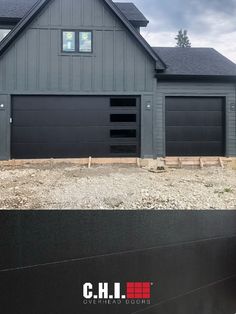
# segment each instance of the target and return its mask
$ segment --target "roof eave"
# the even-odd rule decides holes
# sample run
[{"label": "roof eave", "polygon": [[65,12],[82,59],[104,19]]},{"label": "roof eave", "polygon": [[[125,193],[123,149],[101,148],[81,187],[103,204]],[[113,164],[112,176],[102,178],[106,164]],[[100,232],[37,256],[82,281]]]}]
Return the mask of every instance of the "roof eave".
[{"label": "roof eave", "polygon": [[0,24],[3,25],[13,24],[17,24],[21,19],[16,17],[0,17]]},{"label": "roof eave", "polygon": [[236,82],[236,75],[183,75],[159,73],[156,73],[156,78],[160,81],[188,81],[190,80],[195,81],[200,81],[198,80],[205,81],[219,81],[217,82],[223,81],[232,82]]},{"label": "roof eave", "polygon": [[139,27],[148,27],[146,26],[150,23],[149,22],[148,20],[144,21],[146,20],[129,20],[131,24]]}]

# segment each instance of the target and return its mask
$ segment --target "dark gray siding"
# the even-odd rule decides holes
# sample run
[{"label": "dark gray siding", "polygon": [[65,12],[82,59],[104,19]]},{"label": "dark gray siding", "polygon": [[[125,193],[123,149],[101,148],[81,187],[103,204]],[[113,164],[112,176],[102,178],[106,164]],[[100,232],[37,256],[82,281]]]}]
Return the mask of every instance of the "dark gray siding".
[{"label": "dark gray siding", "polygon": [[[21,35],[4,55],[0,58],[0,94],[19,95],[33,94],[94,95],[138,95],[142,97],[141,111],[143,107],[146,100],[154,97],[155,81],[154,77],[155,63],[129,32],[104,3],[102,0],[53,0]],[[71,55],[61,53],[61,29],[78,29],[93,30],[94,36],[94,52],[90,55],[79,54]],[[142,135],[141,156],[148,157],[153,156],[151,127],[152,123],[152,111],[148,111],[142,119]],[[9,150],[3,154],[10,156]],[[8,134],[10,131],[10,125],[8,125]],[[3,132],[0,136],[4,138]]]},{"label": "dark gray siding", "polygon": [[10,97],[7,95],[0,95],[0,160],[10,159],[9,153],[10,149]]},{"label": "dark gray siding", "polygon": [[[34,92],[83,92],[87,93],[100,92],[153,92],[153,80],[155,65],[145,51],[131,36],[118,19],[110,11],[101,0],[53,0],[43,11],[15,43],[8,52],[0,61],[0,91],[13,93]],[[61,29],[89,29],[94,31],[94,52],[90,55],[79,54],[71,55],[61,53]]]},{"label": "dark gray siding", "polygon": [[154,136],[154,148],[156,156],[165,156],[165,96],[221,96],[226,97],[226,156],[236,156],[236,112],[231,107],[236,102],[235,85],[230,83],[211,83],[203,82],[205,83],[189,82],[158,82],[157,95],[157,101],[155,105],[154,118],[155,123]]}]

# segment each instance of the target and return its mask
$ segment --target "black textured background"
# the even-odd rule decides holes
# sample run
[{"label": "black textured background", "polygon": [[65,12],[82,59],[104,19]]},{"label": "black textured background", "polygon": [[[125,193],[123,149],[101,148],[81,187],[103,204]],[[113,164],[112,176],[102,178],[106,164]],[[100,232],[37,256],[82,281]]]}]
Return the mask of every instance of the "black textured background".
[{"label": "black textured background", "polygon": [[[0,314],[132,314],[136,313],[155,314],[236,314],[236,212],[232,211],[205,212],[177,211],[161,212],[145,211],[68,211],[45,211],[40,212],[0,212]],[[87,282],[101,282],[154,281],[152,289],[152,306],[101,306],[86,306],[82,304],[82,283]]]}]

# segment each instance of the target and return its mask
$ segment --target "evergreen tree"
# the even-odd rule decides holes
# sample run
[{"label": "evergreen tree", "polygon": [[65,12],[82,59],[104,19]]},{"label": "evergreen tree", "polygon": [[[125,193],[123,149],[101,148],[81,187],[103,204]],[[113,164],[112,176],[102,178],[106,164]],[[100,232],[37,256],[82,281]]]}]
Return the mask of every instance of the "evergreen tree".
[{"label": "evergreen tree", "polygon": [[175,38],[177,42],[177,47],[186,48],[191,48],[191,44],[187,33],[187,30],[181,30],[183,29],[179,30],[177,37]]}]

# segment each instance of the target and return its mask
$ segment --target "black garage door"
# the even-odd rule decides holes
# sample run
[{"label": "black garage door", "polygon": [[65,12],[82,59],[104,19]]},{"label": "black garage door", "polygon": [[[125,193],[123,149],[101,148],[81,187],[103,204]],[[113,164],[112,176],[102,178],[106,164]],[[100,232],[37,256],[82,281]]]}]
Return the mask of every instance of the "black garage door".
[{"label": "black garage door", "polygon": [[225,99],[220,97],[166,97],[166,156],[225,156]]},{"label": "black garage door", "polygon": [[95,157],[138,157],[140,154],[140,102],[139,98],[127,97],[89,97],[67,96],[15,96],[12,100],[12,112],[13,116],[12,135],[12,158],[67,158],[86,157],[90,156]]}]

